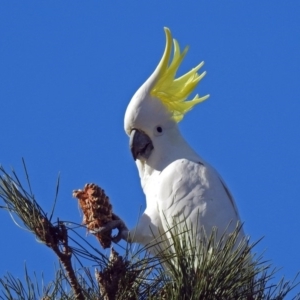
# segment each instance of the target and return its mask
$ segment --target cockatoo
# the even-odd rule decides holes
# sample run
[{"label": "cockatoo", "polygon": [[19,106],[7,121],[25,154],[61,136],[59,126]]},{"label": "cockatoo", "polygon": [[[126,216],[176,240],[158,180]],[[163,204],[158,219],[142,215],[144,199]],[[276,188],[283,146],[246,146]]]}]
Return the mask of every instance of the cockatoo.
[{"label": "cockatoo", "polygon": [[[166,232],[176,223],[182,222],[194,229],[203,228],[208,236],[215,226],[220,234],[233,232],[240,219],[236,204],[225,183],[216,170],[200,157],[185,140],[181,134],[178,125],[188,111],[192,109],[195,105],[207,99],[209,95],[201,97],[197,95],[191,100],[186,100],[206,73],[198,74],[198,70],[203,66],[203,62],[181,77],[176,78],[176,73],[187,52],[187,47],[181,53],[177,40],[173,40],[169,28],[164,28],[166,37],[166,46],[162,57],[154,72],[133,96],[126,110],[124,121],[124,127],[129,139],[130,149],[137,166],[142,188],[146,198],[146,208],[135,228],[128,231],[124,225],[116,240],[120,238],[145,245],[149,244]],[[169,64],[173,43],[174,49],[173,58]]]}]

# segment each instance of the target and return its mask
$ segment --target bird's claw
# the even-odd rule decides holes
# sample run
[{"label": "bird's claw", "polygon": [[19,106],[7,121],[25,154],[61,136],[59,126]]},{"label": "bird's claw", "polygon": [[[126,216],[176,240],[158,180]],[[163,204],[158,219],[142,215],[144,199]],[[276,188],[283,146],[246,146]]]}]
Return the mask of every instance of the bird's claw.
[{"label": "bird's claw", "polygon": [[122,238],[121,230],[119,230],[118,234],[114,236],[113,236],[111,240],[115,243],[121,242],[120,241]]},{"label": "bird's claw", "polygon": [[113,220],[107,223],[103,226],[98,228],[93,229],[95,230],[90,230],[90,233],[95,234],[104,234],[114,229],[119,229],[122,224],[122,220],[120,223],[120,220]]},{"label": "bird's claw", "polygon": [[125,224],[118,216],[113,213],[112,216],[112,221],[109,222],[105,224],[105,225],[94,230],[90,230],[90,233],[95,234],[104,234],[114,229],[118,229],[118,234],[112,237],[112,241],[115,243],[117,243],[123,238],[124,240],[127,236],[128,232],[128,230]]}]

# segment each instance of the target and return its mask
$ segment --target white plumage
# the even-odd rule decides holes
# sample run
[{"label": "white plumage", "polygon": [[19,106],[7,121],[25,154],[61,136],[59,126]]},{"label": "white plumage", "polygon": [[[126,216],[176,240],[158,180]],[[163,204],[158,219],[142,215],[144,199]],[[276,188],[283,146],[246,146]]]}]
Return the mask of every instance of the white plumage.
[{"label": "white plumage", "polygon": [[[213,227],[217,227],[220,235],[226,230],[232,233],[240,219],[236,205],[227,187],[217,171],[200,157],[183,138],[179,130],[177,123],[183,118],[184,114],[196,104],[206,99],[207,97],[198,98],[198,94],[191,102],[185,100],[205,74],[198,75],[197,71],[203,64],[194,69],[179,79],[175,79],[176,72],[187,50],[181,54],[177,43],[174,39],[175,52],[173,60],[169,66],[170,51],[172,42],[170,31],[165,28],[167,43],[164,55],[155,71],[133,96],[126,111],[124,122],[125,131],[130,137],[130,145],[138,170],[142,187],[146,197],[146,209],[141,217],[137,227],[129,231],[130,241],[146,245],[153,241],[154,237],[158,237],[170,228],[174,222],[185,221],[190,227],[203,227],[209,236]],[[126,229],[122,234],[125,239],[127,235]]]}]

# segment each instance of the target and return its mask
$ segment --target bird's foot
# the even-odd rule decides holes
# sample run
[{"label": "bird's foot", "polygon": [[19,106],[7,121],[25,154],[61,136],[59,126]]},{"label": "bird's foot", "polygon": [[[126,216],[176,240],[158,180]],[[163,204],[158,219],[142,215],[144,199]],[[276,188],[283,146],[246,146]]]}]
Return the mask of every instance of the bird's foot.
[{"label": "bird's foot", "polygon": [[105,233],[115,229],[118,229],[118,233],[117,235],[112,237],[112,241],[115,243],[117,243],[122,239],[127,240],[128,234],[128,230],[125,224],[116,214],[112,213],[112,221],[111,221],[107,223],[103,226],[94,230],[90,230],[90,233],[95,234],[105,234]]}]

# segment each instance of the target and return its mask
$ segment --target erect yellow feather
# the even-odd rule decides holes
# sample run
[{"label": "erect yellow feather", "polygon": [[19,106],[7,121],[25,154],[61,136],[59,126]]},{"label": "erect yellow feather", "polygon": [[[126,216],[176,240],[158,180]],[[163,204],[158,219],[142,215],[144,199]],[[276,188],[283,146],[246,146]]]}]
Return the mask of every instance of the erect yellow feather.
[{"label": "erect yellow feather", "polygon": [[197,104],[207,99],[209,95],[201,97],[197,94],[192,100],[187,100],[188,96],[192,93],[201,79],[205,76],[206,72],[199,74],[196,72],[203,66],[204,62],[202,62],[197,66],[179,78],[175,78],[178,69],[188,50],[187,46],[181,54],[178,42],[173,38],[174,50],[173,58],[170,64],[169,63],[172,46],[172,36],[170,31],[168,28],[164,28],[166,36],[166,44],[163,56],[158,66],[159,72],[158,78],[150,93],[153,96],[161,100],[162,102],[172,114],[174,120],[178,122],[182,120],[183,116]]}]

